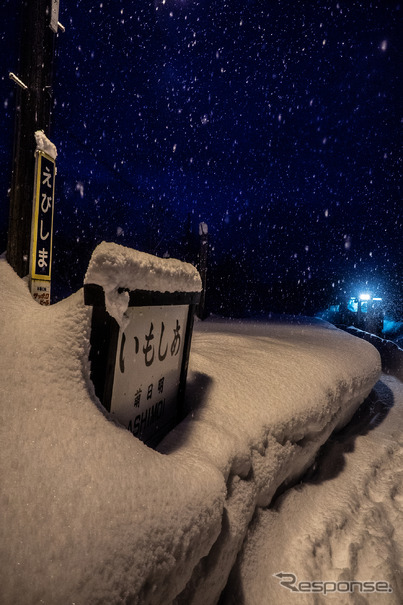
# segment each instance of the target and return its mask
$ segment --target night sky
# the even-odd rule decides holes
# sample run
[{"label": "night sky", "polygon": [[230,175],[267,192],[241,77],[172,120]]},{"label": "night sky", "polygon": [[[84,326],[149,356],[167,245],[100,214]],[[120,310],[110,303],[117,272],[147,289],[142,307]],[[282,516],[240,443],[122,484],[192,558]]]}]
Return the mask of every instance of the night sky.
[{"label": "night sky", "polygon": [[[198,246],[198,225],[201,220],[209,224],[209,280],[208,309],[213,312],[240,315],[272,311],[315,312],[342,294],[364,286],[377,294],[398,302],[402,292],[402,203],[401,199],[402,83],[402,10],[399,2],[373,1],[174,0],[94,2],[61,0],[60,20],[67,32],[58,35],[51,139],[58,147],[53,284],[55,300],[80,288],[92,248],[104,239],[163,256],[169,255],[196,263]],[[6,248],[7,192],[10,181],[15,86],[8,78],[8,70],[18,73],[15,0],[7,1],[1,9],[2,70],[0,88],[3,128],[0,134],[1,172],[0,246]]]}]

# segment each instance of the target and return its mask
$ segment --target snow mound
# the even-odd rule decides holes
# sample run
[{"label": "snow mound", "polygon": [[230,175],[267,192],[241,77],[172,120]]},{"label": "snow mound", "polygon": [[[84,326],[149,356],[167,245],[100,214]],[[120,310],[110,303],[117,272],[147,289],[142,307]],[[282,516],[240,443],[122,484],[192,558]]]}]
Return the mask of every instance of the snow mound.
[{"label": "snow mound", "polygon": [[[0,534],[0,602],[21,604],[54,603],[105,604],[126,603],[146,605],[217,603],[257,508],[268,505],[279,487],[295,480],[312,462],[318,450],[334,429],[346,423],[377,381],[380,370],[379,354],[371,345],[322,322],[246,323],[212,321],[196,324],[191,354],[187,396],[188,417],[154,451],[109,418],[94,394],[88,359],[92,308],[84,306],[82,291],[51,307],[42,307],[32,300],[25,282],[17,277],[4,259],[0,259],[0,335],[3,351],[0,372],[0,476],[2,484]],[[160,282],[158,275],[137,279],[136,274],[125,276],[119,269],[130,254],[122,250],[122,261],[111,263],[106,288],[135,287],[155,289]],[[108,267],[110,244],[99,249],[87,275],[87,283],[97,283],[98,266]],[[175,277],[171,263],[173,289],[186,282],[191,290],[198,281],[194,273]]]},{"label": "snow mound", "polygon": [[[345,605],[355,603],[401,605],[403,599],[403,385],[396,378],[384,375],[377,384],[361,414],[361,407],[346,431],[334,436],[325,446],[315,473],[302,484],[286,492],[271,509],[262,509],[257,512],[227,586],[223,604],[265,605],[269,603],[284,605],[294,602],[305,605],[335,602]],[[315,591],[310,590],[311,582],[316,582]],[[298,595],[299,582],[305,583]]]},{"label": "snow mound", "polygon": [[42,130],[35,131],[36,148],[38,151],[42,151],[46,153],[53,159],[55,160],[57,156],[57,149],[55,145],[48,139]]},{"label": "snow mound", "polygon": [[84,284],[95,284],[101,286],[104,291],[107,312],[118,321],[119,325],[124,326],[124,314],[128,307],[129,297],[127,290],[148,290],[158,292],[200,292],[202,287],[201,281],[198,271],[190,264],[174,259],[164,259],[113,243],[102,242],[93,252],[85,278]]},{"label": "snow mound", "polygon": [[382,364],[382,370],[387,374],[391,374],[395,376],[400,380],[403,381],[403,349],[395,342],[391,341],[361,330],[351,326],[347,328],[348,332],[369,342],[377,349],[380,355]]}]

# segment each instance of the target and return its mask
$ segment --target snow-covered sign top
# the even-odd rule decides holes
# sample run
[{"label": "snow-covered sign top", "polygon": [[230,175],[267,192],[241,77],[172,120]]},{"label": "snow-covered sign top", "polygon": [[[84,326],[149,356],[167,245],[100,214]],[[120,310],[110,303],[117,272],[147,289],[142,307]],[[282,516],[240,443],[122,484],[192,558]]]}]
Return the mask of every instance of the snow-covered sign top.
[{"label": "snow-covered sign top", "polygon": [[174,259],[164,259],[113,243],[102,242],[93,252],[84,281],[85,284],[97,284],[103,288],[105,295],[105,302],[108,313],[118,321],[123,329],[125,322],[124,314],[127,309],[129,301],[129,294],[127,290],[146,290],[156,292],[200,292],[202,287],[201,281],[198,271],[190,264]]},{"label": "snow-covered sign top", "polygon": [[57,153],[57,149],[55,145],[48,139],[42,130],[35,131],[36,149],[44,152],[54,160],[56,159]]}]

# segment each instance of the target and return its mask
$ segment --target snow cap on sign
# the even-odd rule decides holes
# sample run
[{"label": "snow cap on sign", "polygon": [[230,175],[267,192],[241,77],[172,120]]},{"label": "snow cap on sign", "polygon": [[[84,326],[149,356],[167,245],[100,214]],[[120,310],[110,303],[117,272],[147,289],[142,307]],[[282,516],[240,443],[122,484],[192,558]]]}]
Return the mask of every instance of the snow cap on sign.
[{"label": "snow cap on sign", "polygon": [[42,130],[35,131],[36,149],[39,151],[43,151],[54,160],[56,159],[57,155],[57,149],[55,145],[48,139]]},{"label": "snow cap on sign", "polygon": [[161,258],[126,247],[113,243],[102,242],[93,252],[84,281],[85,284],[96,284],[102,287],[104,291],[106,308],[109,314],[123,327],[125,322],[124,314],[127,309],[129,301],[129,293],[125,290],[146,290],[156,292],[200,292],[202,287],[201,281],[198,271],[190,264],[174,259]]}]

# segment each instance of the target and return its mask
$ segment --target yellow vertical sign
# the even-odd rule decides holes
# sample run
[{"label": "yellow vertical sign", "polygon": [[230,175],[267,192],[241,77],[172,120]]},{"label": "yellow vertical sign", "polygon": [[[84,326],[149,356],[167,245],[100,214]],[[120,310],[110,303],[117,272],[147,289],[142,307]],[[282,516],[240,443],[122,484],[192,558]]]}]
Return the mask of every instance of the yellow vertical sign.
[{"label": "yellow vertical sign", "polygon": [[55,160],[43,151],[36,150],[36,156],[32,226],[31,243],[30,270],[31,292],[34,298],[41,304],[46,305],[50,304],[50,289],[53,241],[54,197],[55,176],[56,172]]}]

